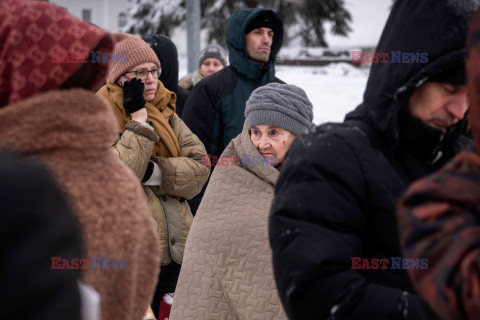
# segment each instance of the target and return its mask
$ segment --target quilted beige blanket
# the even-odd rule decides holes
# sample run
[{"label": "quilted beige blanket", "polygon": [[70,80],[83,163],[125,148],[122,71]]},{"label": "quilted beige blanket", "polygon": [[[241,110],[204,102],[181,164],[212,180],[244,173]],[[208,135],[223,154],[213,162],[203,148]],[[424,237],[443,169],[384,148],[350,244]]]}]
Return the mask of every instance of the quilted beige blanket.
[{"label": "quilted beige blanket", "polygon": [[[268,215],[278,176],[278,170],[262,161],[251,161],[262,157],[250,140],[248,131],[245,127],[243,132],[228,145],[223,154],[228,159],[239,159],[239,161],[219,161],[220,165],[216,166],[192,225],[187,240],[183,263],[175,295],[170,319],[176,320],[201,319],[262,319],[287,319],[278,295],[273,275],[271,251],[268,238]],[[247,163],[241,159],[248,159]]]}]

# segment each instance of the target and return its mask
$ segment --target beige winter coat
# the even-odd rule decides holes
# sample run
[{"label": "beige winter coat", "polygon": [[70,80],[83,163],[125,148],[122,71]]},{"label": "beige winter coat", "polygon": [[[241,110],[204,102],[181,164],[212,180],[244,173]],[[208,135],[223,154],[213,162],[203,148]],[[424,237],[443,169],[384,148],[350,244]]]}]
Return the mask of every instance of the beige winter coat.
[{"label": "beige winter coat", "polygon": [[114,144],[114,150],[123,162],[134,171],[140,181],[145,173],[150,159],[157,162],[161,170],[161,186],[144,186],[148,204],[151,212],[157,224],[157,230],[160,240],[161,265],[167,265],[173,260],[181,265],[183,258],[183,253],[188,232],[193,220],[193,216],[185,199],[190,199],[200,192],[209,175],[210,167],[201,164],[202,155],[207,153],[201,142],[174,112],[168,120],[178,140],[180,147],[180,153],[179,157],[166,158],[162,157],[151,157],[155,142],[160,138],[156,133],[138,122],[132,120],[127,122],[126,129]]},{"label": "beige winter coat", "polygon": [[181,79],[178,84],[181,87],[187,90],[191,90],[196,84],[205,78],[201,73],[199,68],[198,70],[188,74]]},{"label": "beige winter coat", "polygon": [[216,166],[189,233],[182,268],[175,293],[170,320],[207,319],[241,319],[250,320],[287,319],[278,296],[273,274],[271,251],[268,238],[268,214],[273,197],[278,173],[277,169],[269,165],[244,167],[231,165],[235,158],[249,155],[260,158],[260,154],[250,141],[248,131],[245,127],[241,134],[230,142],[222,155],[224,164],[231,163],[227,166]]},{"label": "beige winter coat", "polygon": [[[80,89],[52,90],[0,108],[0,149],[7,149],[42,162],[48,167],[59,186],[66,196],[79,225],[82,239],[83,258],[89,259],[88,269],[80,270],[81,279],[95,288],[101,294],[101,319],[115,319],[138,320],[142,318],[153,296],[159,270],[159,248],[155,225],[147,206],[142,189],[136,177],[118,158],[111,150],[111,144],[118,132],[117,122],[107,104],[91,92]],[[98,269],[93,266],[92,258],[127,260],[128,265],[127,269]],[[52,272],[66,272],[62,270],[52,270]]]}]

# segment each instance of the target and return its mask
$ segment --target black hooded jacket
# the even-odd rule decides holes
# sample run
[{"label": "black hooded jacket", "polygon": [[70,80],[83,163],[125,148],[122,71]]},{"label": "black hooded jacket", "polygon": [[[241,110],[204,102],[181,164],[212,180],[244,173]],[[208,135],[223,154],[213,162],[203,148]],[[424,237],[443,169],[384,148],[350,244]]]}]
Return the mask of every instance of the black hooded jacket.
[{"label": "black hooded jacket", "polygon": [[[269,228],[275,277],[280,297],[290,319],[435,319],[436,317],[413,289],[405,270],[393,268],[392,258],[401,257],[395,214],[396,201],[411,181],[427,174],[444,163],[470,141],[460,133],[465,132],[465,121],[460,121],[445,133],[427,126],[402,111],[410,96],[423,82],[449,68],[463,62],[465,51],[465,40],[469,21],[476,8],[474,1],[398,0],[394,6],[377,47],[377,52],[428,53],[428,61],[424,63],[383,63],[373,64],[362,104],[349,114],[342,124],[325,124],[316,128],[307,136],[300,136],[291,147],[283,164],[271,210]],[[369,259],[370,265],[376,259],[389,259],[384,270],[377,260],[373,269],[353,269],[352,260],[356,257]]]},{"label": "black hooded jacket", "polygon": [[[257,88],[272,82],[283,82],[275,77],[275,60],[283,41],[283,23],[278,15],[270,9],[256,8],[239,10],[230,17],[227,23],[225,36],[229,54],[229,61],[230,65],[202,80],[195,85],[190,93],[185,105],[183,120],[193,133],[197,135],[204,145],[208,154],[214,157],[219,157],[230,141],[241,133],[245,119],[245,105],[252,92]],[[272,15],[274,36],[269,61],[262,65],[250,61],[245,50],[245,41],[246,29],[251,21],[259,16],[267,14]],[[188,201],[193,214],[195,213],[203,196],[207,183],[200,194]]]},{"label": "black hooded jacket", "polygon": [[182,119],[182,116],[184,105],[190,91],[178,86],[178,78],[179,66],[177,49],[174,43],[167,37],[163,35],[153,34],[141,37],[143,40],[149,44],[156,54],[161,64],[162,71],[159,79],[167,89],[175,93],[177,97],[176,104],[176,112]]},{"label": "black hooded jacket", "polygon": [[[190,93],[185,106],[184,120],[187,125],[199,138],[204,144],[209,155],[219,156],[232,139],[241,133],[245,119],[245,104],[253,90],[268,83],[279,80],[275,78],[275,58],[281,47],[283,39],[283,24],[278,15],[270,9],[253,8],[239,10],[230,17],[226,26],[226,41],[229,53],[229,61],[230,65],[197,83]],[[250,61],[244,47],[246,30],[250,22],[260,15],[272,14],[274,34],[269,61],[264,64],[258,64]]]}]

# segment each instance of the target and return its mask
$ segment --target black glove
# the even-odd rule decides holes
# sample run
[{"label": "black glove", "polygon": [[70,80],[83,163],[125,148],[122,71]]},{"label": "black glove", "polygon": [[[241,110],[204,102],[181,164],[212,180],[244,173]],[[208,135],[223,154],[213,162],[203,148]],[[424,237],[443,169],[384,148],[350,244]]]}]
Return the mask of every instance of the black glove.
[{"label": "black glove", "polygon": [[149,161],[146,171],[143,178],[141,182],[143,183],[144,182],[148,181],[152,175],[152,174],[154,170],[154,163],[151,161]]},{"label": "black glove", "polygon": [[124,107],[127,113],[132,113],[141,109],[145,107],[145,101],[143,96],[144,88],[144,84],[140,79],[134,78],[129,81],[125,83],[123,89],[124,103]]}]

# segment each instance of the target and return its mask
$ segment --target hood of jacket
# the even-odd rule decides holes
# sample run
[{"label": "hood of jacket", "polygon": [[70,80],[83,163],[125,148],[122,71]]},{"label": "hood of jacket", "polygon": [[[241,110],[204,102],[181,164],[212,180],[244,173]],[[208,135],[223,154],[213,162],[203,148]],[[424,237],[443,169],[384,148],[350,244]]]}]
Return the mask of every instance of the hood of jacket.
[{"label": "hood of jacket", "polygon": [[167,89],[176,93],[178,89],[178,77],[179,69],[178,54],[177,49],[175,45],[167,36],[156,34],[149,34],[151,35],[142,36],[142,39],[149,44],[149,45],[154,51],[158,58],[160,62],[162,71],[159,79],[164,85]]},{"label": "hood of jacket", "polygon": [[470,106],[469,115],[469,119],[474,136],[474,144],[477,153],[480,153],[480,140],[478,135],[480,132],[480,10],[477,12],[472,20],[468,37],[468,42],[467,46],[468,50],[468,55],[466,60],[467,80],[467,87]]},{"label": "hood of jacket", "polygon": [[[470,20],[478,5],[478,1],[474,0],[455,1],[451,0],[404,0],[395,2],[376,49],[376,53],[389,53],[388,63],[373,63],[364,96],[362,104],[346,116],[345,120],[355,119],[367,122],[388,144],[397,145],[399,136],[398,116],[412,94],[419,86],[430,78],[452,67],[464,62],[466,50],[465,46],[467,33]],[[415,62],[402,61],[404,56],[409,57],[420,56],[419,60]],[[465,121],[461,121],[456,125],[463,126]]]},{"label": "hood of jacket", "polygon": [[[31,1],[5,0],[0,2],[0,20],[4,22],[0,26],[0,108],[26,98],[51,90],[58,88],[68,80],[82,66],[91,51],[99,51],[103,53],[109,53],[113,51],[114,43],[112,37],[105,31],[92,24],[78,19],[72,16],[65,10],[58,6],[47,2]],[[90,80],[89,89],[96,90],[104,81],[110,64],[103,61],[94,65],[96,71]]]},{"label": "hood of jacket", "polygon": [[[229,52],[229,61],[231,66],[235,68],[237,72],[251,79],[261,79],[264,74],[268,71],[268,77],[267,82],[271,82],[274,78],[274,68],[276,56],[282,46],[284,32],[283,27],[283,23],[278,15],[274,11],[267,9],[255,8],[253,9],[243,9],[236,12],[228,19],[227,23],[225,36],[227,45]],[[267,12],[272,13],[275,19],[274,34],[269,61],[263,65],[255,63],[250,61],[245,50],[245,30],[249,23],[259,15]]]}]

